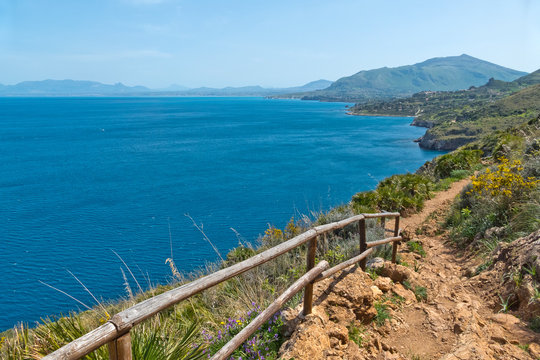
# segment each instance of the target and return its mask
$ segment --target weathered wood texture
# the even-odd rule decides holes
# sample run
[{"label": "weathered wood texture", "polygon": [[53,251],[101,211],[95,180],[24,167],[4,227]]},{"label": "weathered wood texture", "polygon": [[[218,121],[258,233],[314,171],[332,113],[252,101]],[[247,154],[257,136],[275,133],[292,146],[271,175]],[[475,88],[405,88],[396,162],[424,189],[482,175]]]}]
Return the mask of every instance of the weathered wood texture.
[{"label": "weathered wood texture", "polygon": [[[303,314],[306,315],[311,314],[312,310],[313,290],[313,282],[310,282],[305,286],[304,295]],[[317,241],[318,237],[314,237],[314,238],[310,240],[307,255],[306,271],[311,270],[315,265],[315,261],[317,246]]]},{"label": "weathered wood texture", "polygon": [[[162,311],[202,291],[234,277],[271,260],[297,247],[302,245],[320,235],[333,230],[340,229],[352,223],[359,222],[364,224],[364,231],[360,233],[361,239],[363,234],[365,244],[365,218],[399,217],[399,213],[381,213],[379,214],[361,214],[333,223],[318,226],[274,247],[236,264],[146,300],[114,315],[110,321],[75,340],[43,358],[47,360],[57,359],[74,360],[78,359],[100,347],[126,334],[134,326]],[[368,248],[361,245],[362,254]],[[365,258],[361,260],[365,267]]]},{"label": "weathered wood texture", "polygon": [[78,359],[95,350],[105,344],[118,338],[118,333],[114,324],[108,322],[68,344],[41,359],[48,359],[71,360]]},{"label": "weathered wood texture", "polygon": [[328,262],[323,260],[299,279],[281,295],[268,307],[262,312],[234,337],[213,356],[210,360],[220,360],[225,359],[229,356],[261,326],[272,316],[289,300],[304,287],[311,282],[329,266]]},{"label": "weathered wood texture", "polygon": [[[392,258],[392,263],[396,263],[397,259],[397,255],[398,247],[400,243],[400,241],[395,241],[394,243],[393,241]],[[400,218],[398,217],[395,218],[394,231],[394,237],[398,237],[399,233],[399,226]]]},{"label": "weathered wood texture", "polygon": [[[367,249],[366,236],[366,223],[365,219],[361,219],[358,223],[359,240],[360,254],[364,253]],[[366,267],[366,260],[365,258],[360,261],[360,266],[364,271]]]},{"label": "weathered wood texture", "polygon": [[392,242],[396,243],[395,242],[402,240],[402,237],[398,236],[399,237],[392,237],[379,240],[375,241],[367,242],[367,248],[371,248],[388,243]]},{"label": "weathered wood texture", "polygon": [[373,252],[373,249],[369,249],[364,252],[354,257],[335,266],[321,273],[321,275],[315,279],[315,282],[317,282],[325,279],[333,275],[338,272],[347,268],[366,258]]},{"label": "weathered wood texture", "polygon": [[394,217],[399,217],[401,213],[397,212],[384,212],[382,213],[364,214],[362,214],[366,219],[371,218],[378,218],[385,217],[389,218]]},{"label": "weathered wood texture", "polygon": [[109,357],[110,360],[132,360],[131,336],[129,332],[124,335],[113,341],[108,343]]}]

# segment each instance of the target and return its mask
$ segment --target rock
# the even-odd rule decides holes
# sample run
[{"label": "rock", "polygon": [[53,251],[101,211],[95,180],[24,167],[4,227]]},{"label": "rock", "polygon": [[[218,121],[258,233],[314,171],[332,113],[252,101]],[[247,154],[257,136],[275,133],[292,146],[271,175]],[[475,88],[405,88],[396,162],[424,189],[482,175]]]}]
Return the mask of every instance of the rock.
[{"label": "rock", "polygon": [[381,270],[381,275],[385,277],[389,277],[393,281],[397,283],[402,283],[407,280],[411,285],[421,285],[422,281],[417,273],[407,267],[401,265],[390,263],[386,263],[384,267]]},{"label": "rock", "polygon": [[505,233],[505,228],[503,227],[493,227],[488,229],[487,229],[484,234],[484,237],[487,238],[501,238]]},{"label": "rock", "polygon": [[308,315],[305,321],[299,325],[289,340],[282,345],[279,352],[281,357],[288,359],[293,358],[299,359],[322,360],[324,359],[324,352],[330,348],[330,338],[324,330],[324,325],[319,317]]},{"label": "rock", "polygon": [[540,345],[536,343],[533,343],[529,344],[529,349],[528,347],[529,353],[534,357],[532,358],[540,359]]},{"label": "rock", "polygon": [[375,299],[379,299],[383,294],[383,292],[377,286],[373,285],[371,288],[373,294],[373,298]]},{"label": "rock", "polygon": [[408,304],[416,302],[416,298],[415,294],[411,291],[407,289],[405,289],[402,285],[398,283],[397,285],[396,283],[392,289],[392,292],[401,297],[406,301],[404,302]]},{"label": "rock", "polygon": [[366,268],[369,269],[377,269],[385,266],[385,261],[384,259],[379,257],[375,257],[367,261]]},{"label": "rock", "polygon": [[387,277],[378,277],[374,282],[375,286],[377,286],[381,291],[386,292],[392,289],[392,286],[393,284],[391,279]]}]

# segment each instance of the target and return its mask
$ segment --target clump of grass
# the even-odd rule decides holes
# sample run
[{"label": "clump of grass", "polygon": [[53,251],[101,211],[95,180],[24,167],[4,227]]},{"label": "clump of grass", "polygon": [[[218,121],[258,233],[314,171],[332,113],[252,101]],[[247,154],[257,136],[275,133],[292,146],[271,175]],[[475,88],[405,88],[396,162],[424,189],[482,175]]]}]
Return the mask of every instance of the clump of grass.
[{"label": "clump of grass", "polygon": [[351,324],[347,327],[348,331],[349,339],[356,343],[359,347],[363,347],[366,340],[365,338],[366,336],[366,330],[362,327],[360,328],[354,325],[355,324]]},{"label": "clump of grass", "polygon": [[505,299],[499,294],[501,308],[499,311],[499,313],[507,313],[510,309],[510,307],[514,304],[510,302],[512,295],[509,296]]},{"label": "clump of grass", "polygon": [[408,241],[407,244],[409,251],[419,254],[421,257],[425,257],[426,255],[426,253],[421,243],[417,241]]},{"label": "clump of grass", "polygon": [[414,291],[417,301],[427,301],[428,296],[427,294],[427,290],[425,287],[419,286],[415,286]]},{"label": "clump of grass", "polygon": [[480,265],[475,269],[474,276],[478,275],[479,274],[483,271],[490,267],[493,263],[493,259],[489,258],[491,259],[489,259]]},{"label": "clump of grass", "polygon": [[534,331],[538,333],[540,333],[540,316],[537,316],[530,320],[529,324],[529,328]]},{"label": "clump of grass", "polygon": [[391,318],[391,316],[387,305],[383,302],[376,302],[375,301],[374,306],[377,312],[377,314],[374,319],[375,323],[379,326],[380,326],[384,325],[386,320]]}]

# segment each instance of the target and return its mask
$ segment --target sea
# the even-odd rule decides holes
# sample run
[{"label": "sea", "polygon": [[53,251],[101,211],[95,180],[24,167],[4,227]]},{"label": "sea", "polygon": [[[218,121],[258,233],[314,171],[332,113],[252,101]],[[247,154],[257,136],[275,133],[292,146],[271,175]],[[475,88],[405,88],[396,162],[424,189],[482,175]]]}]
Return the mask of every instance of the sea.
[{"label": "sea", "polygon": [[0,332],[22,322],[31,326],[41,319],[84,309],[83,305],[94,306],[95,301],[86,288],[100,301],[109,301],[127,296],[124,275],[133,291],[172,281],[172,273],[165,259],[172,258],[179,270],[186,272],[198,269],[219,258],[210,241],[222,256],[238,244],[253,243],[270,226],[284,227],[291,218],[316,217],[318,213],[348,202],[356,192],[373,189],[379,181],[392,174],[410,172],[441,153],[421,149],[412,141],[424,133],[426,129],[410,126],[412,118],[355,116],[347,115],[347,104],[256,98],[209,98],[155,97],[133,98],[0,98],[0,310]]}]

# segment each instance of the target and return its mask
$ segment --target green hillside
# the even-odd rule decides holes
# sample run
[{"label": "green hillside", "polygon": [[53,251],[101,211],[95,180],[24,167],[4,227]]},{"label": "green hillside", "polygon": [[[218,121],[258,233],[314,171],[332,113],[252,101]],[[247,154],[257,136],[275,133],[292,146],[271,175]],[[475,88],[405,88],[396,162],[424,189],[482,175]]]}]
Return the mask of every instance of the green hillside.
[{"label": "green hillside", "polygon": [[422,147],[432,149],[451,150],[475,140],[480,136],[499,130],[518,125],[537,115],[540,111],[540,69],[530,74],[509,82],[491,79],[484,85],[479,87],[471,87],[467,90],[454,91],[450,92],[444,91],[434,92],[428,91],[417,93],[410,97],[402,99],[372,101],[365,103],[360,103],[351,108],[350,113],[356,115],[379,115],[414,116],[413,125],[426,127],[430,128],[419,142]]},{"label": "green hillside", "polygon": [[405,97],[421,91],[449,91],[463,89],[484,84],[491,78],[506,81],[511,81],[527,73],[510,69],[469,56],[464,54],[460,56],[433,58],[417,64],[390,68],[386,67],[367,71],[361,71],[351,76],[341,78],[325,89],[306,93],[294,94],[289,97],[299,97],[306,100],[339,101],[364,101],[372,99],[399,97]]},{"label": "green hillside", "polygon": [[458,147],[476,140],[491,133],[504,130],[528,122],[530,119],[538,117],[540,113],[540,84],[536,84],[498,100],[473,108],[462,109],[461,113],[452,120],[441,121],[437,121],[433,127],[429,129],[420,141],[420,146],[431,149],[452,150]]},{"label": "green hillside", "polygon": [[350,113],[357,115],[382,115],[415,116],[414,125],[431,127],[438,123],[458,118],[470,110],[505,97],[527,86],[540,83],[540,69],[530,74],[526,75],[511,82],[507,82],[491,78],[485,85],[478,87],[471,87],[467,90],[448,92],[437,92],[427,91],[414,94],[410,97],[401,99],[372,101],[358,104],[351,108]]}]

